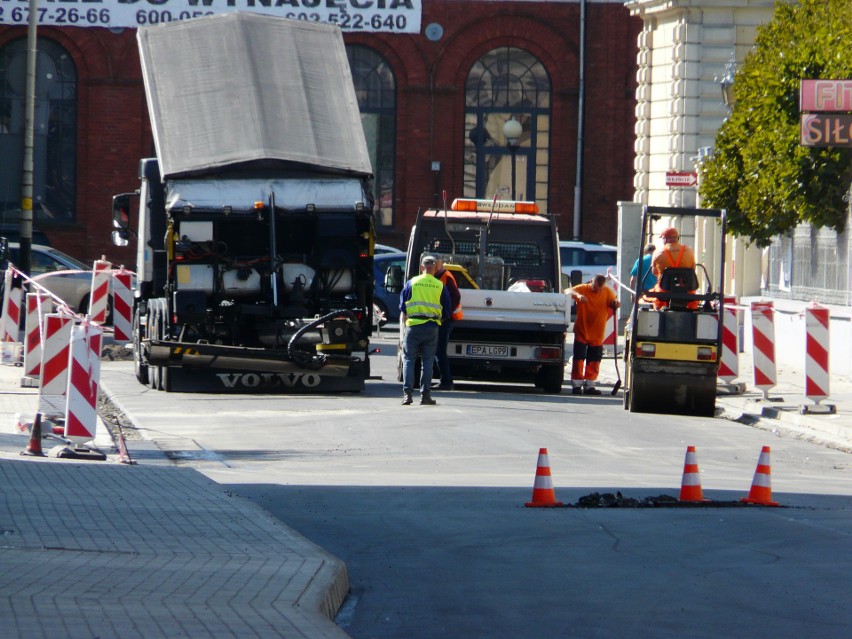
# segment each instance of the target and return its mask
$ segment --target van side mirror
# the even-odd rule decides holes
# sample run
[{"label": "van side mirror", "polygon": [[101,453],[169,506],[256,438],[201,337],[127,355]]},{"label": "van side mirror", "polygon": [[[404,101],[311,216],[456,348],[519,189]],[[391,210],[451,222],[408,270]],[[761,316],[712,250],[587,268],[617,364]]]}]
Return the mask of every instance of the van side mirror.
[{"label": "van side mirror", "polygon": [[571,285],[572,287],[583,283],[583,276],[581,270],[576,269],[571,271],[570,275],[571,279]]},{"label": "van side mirror", "polygon": [[403,268],[397,265],[393,265],[388,268],[385,277],[385,288],[388,292],[397,294],[401,292],[403,288]]}]

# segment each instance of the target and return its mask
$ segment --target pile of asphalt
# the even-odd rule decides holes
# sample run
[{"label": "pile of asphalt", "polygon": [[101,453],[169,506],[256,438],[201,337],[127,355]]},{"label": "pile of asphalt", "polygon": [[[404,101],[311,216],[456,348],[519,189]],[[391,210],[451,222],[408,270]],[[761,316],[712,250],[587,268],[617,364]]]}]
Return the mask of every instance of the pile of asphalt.
[{"label": "pile of asphalt", "polygon": [[709,500],[698,502],[681,501],[677,498],[669,495],[662,495],[640,498],[625,497],[620,491],[615,493],[592,493],[579,498],[576,503],[566,505],[570,508],[654,508],[667,507],[684,508],[707,507],[746,507],[751,505],[740,501],[721,501]]}]

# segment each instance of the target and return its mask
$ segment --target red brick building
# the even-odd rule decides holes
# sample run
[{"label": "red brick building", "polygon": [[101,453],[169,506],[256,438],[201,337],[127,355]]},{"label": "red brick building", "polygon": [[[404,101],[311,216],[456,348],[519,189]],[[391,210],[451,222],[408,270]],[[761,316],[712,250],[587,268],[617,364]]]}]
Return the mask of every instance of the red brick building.
[{"label": "red brick building", "polygon": [[[379,241],[403,247],[418,209],[436,205],[445,189],[448,197],[473,196],[530,199],[558,218],[562,237],[571,237],[578,158],[578,112],[581,94],[580,73],[581,4],[575,1],[495,0],[399,0],[420,22],[418,33],[344,32],[375,171]],[[54,246],[87,261],[104,254],[117,263],[131,263],[132,250],[115,248],[110,241],[110,196],[137,188],[138,160],[154,153],[133,28],[40,26],[35,129],[35,219]],[[614,241],[616,228],[616,201],[632,199],[636,41],[641,25],[620,2],[589,0],[586,4],[585,80],[580,233],[587,240]],[[20,171],[23,143],[21,112],[27,27],[0,25],[0,115],[0,211],[5,222],[16,221],[20,198]],[[507,141],[502,125],[513,118],[522,125],[518,139]],[[295,0],[288,4],[315,5],[310,0]],[[326,4],[344,5],[352,0],[335,0]],[[350,6],[372,5],[366,0]]]}]

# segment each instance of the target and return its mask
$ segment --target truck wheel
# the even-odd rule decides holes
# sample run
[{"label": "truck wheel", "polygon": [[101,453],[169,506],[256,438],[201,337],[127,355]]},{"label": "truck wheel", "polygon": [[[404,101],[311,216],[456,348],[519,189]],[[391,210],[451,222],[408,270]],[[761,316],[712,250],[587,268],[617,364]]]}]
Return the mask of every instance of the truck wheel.
[{"label": "truck wheel", "polygon": [[142,342],[140,332],[140,311],[138,307],[134,312],[133,323],[133,343],[134,347],[133,351],[134,367],[134,371],[137,379],[141,384],[148,385],[149,381],[149,372],[147,363],[143,362],[142,347]]},{"label": "truck wheel", "polygon": [[[149,303],[147,330],[149,338],[156,338],[159,334],[159,315],[158,310],[154,302]],[[159,366],[148,365],[148,384],[152,390],[159,390],[160,384]]]},{"label": "truck wheel", "polygon": [[545,393],[552,394],[559,394],[562,388],[564,377],[564,367],[560,365],[542,367],[539,376],[540,385],[543,389]]}]

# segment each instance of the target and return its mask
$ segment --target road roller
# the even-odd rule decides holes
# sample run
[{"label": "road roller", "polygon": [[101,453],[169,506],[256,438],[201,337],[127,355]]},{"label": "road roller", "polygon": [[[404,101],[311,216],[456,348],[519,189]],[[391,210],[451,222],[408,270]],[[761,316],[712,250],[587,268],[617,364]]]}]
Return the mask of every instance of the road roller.
[{"label": "road roller", "polygon": [[[726,215],[723,209],[644,206],[641,237],[635,255],[641,257],[647,244],[655,244],[658,250],[650,260],[640,261],[640,273],[635,279],[634,304],[625,329],[625,345],[624,408],[629,411],[706,416],[714,416],[718,371],[722,350],[722,321],[724,309],[724,286]],[[657,263],[656,285],[646,289],[646,273]]]}]

